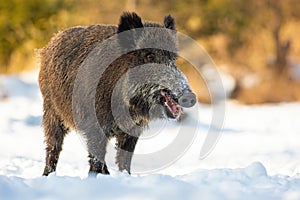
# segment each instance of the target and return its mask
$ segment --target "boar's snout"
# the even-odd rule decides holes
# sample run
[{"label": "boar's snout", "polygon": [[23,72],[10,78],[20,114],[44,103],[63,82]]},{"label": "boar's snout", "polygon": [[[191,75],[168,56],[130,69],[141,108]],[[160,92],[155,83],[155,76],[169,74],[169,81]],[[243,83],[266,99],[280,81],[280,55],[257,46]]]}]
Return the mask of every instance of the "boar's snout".
[{"label": "boar's snout", "polygon": [[179,97],[178,102],[182,107],[189,108],[195,105],[197,101],[196,96],[194,93],[189,90],[185,90],[181,96]]}]

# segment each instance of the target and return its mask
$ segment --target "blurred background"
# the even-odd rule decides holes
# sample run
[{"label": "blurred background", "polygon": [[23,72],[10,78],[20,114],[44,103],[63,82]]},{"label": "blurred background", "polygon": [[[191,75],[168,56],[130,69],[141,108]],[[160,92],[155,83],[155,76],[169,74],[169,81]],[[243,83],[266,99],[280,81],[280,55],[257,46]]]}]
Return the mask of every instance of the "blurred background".
[{"label": "blurred background", "polygon": [[[54,34],[71,26],[95,24],[117,24],[122,11],[136,11],[145,20],[162,22],[165,15],[170,14],[175,17],[177,24],[177,29],[191,37],[204,47],[215,62],[225,81],[230,83],[228,97],[246,104],[271,103],[295,101],[300,101],[300,3],[296,0],[267,0],[253,1],[229,0],[135,0],[7,0],[1,0],[0,5],[0,74],[14,74],[29,70],[38,70],[38,60],[34,50],[41,48],[46,45]],[[206,103],[210,103],[210,96],[205,83],[184,60],[178,59],[178,65],[187,75],[200,101]],[[1,92],[1,79],[0,81],[0,94]]]}]

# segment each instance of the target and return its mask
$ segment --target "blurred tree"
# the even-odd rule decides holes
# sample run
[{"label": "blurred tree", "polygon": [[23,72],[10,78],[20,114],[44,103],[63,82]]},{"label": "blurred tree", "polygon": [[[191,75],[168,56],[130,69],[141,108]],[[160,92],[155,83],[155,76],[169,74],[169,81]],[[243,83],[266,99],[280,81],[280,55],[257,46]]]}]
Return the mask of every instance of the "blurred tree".
[{"label": "blurred tree", "polygon": [[268,15],[264,25],[270,30],[273,38],[275,50],[275,59],[274,63],[272,63],[276,70],[279,74],[283,74],[287,69],[288,63],[287,57],[291,47],[292,43],[291,38],[283,38],[282,31],[284,27],[288,21],[299,20],[300,18],[300,6],[298,0],[265,0],[265,4],[266,12]]},{"label": "blurred tree", "polygon": [[[167,11],[175,14],[179,25],[193,37],[197,38],[211,36],[217,34],[222,34],[227,35],[230,40],[228,49],[233,52],[236,48],[245,42],[242,37],[242,33],[247,30],[252,19],[252,11],[251,6],[243,1],[239,0],[188,0],[184,1],[180,0],[171,0],[161,4],[165,5]],[[156,0],[151,0],[155,3],[158,4],[162,1]]]},{"label": "blurred tree", "polygon": [[59,21],[58,16],[59,13],[64,10],[70,9],[72,4],[70,0],[32,0],[28,1],[22,0],[1,0],[0,5],[0,71],[6,72],[10,63],[13,52],[20,48],[28,41],[33,41],[35,48],[40,45],[45,43],[48,39],[50,34],[52,34],[53,30],[57,24],[55,24]]},{"label": "blurred tree", "polygon": [[[222,39],[224,45],[220,48],[224,53],[220,54],[220,59],[229,58],[232,63],[244,59],[245,63],[239,63],[249,66],[256,64],[248,64],[243,55],[249,56],[252,52],[247,52],[247,45],[255,47],[256,39],[261,31],[267,32],[273,38],[274,60],[274,68],[279,72],[286,68],[288,54],[295,39],[292,41],[293,37],[288,38],[283,30],[288,22],[300,19],[300,4],[295,0],[266,0],[246,2],[239,0],[170,0],[163,1],[159,0],[121,0],[117,1],[105,0],[98,1],[90,0],[32,0],[28,1],[22,0],[1,0],[0,5],[0,71],[6,71],[8,66],[14,61],[16,52],[20,55],[29,57],[33,57],[32,53],[34,48],[38,48],[47,43],[49,39],[58,29],[75,25],[85,25],[93,23],[117,23],[120,14],[126,9],[131,10],[135,10],[145,19],[149,19],[155,21],[162,21],[162,17],[169,12],[176,17],[177,26],[179,30],[197,39],[202,38],[208,38],[207,42],[208,46],[215,50],[212,36],[216,36]],[[267,51],[272,50],[267,43]],[[249,51],[254,51],[254,47]],[[262,59],[258,61],[262,63]]]},{"label": "blurred tree", "polygon": [[228,41],[227,51],[232,55],[241,47],[255,41],[255,33],[259,33],[259,31],[265,30],[270,33],[273,41],[275,59],[273,64],[276,71],[280,73],[283,72],[287,65],[287,58],[292,42],[291,38],[283,38],[282,31],[288,22],[300,19],[300,5],[297,0],[266,0],[246,2],[239,0],[188,0],[184,1],[180,0],[171,0],[160,3],[162,1],[156,0],[151,0],[157,4],[164,5],[167,11],[175,14],[178,22],[191,36],[197,38],[202,37],[209,37],[213,35],[221,34],[227,37]]},{"label": "blurred tree", "polygon": [[202,3],[200,14],[202,19],[202,24],[200,28],[199,33],[203,36],[207,36],[215,34],[222,34],[226,35],[229,39],[228,48],[229,53],[233,53],[242,45],[247,42],[244,37],[244,32],[249,32],[249,27],[253,18],[253,7],[247,3],[243,1],[237,0],[200,0]]}]

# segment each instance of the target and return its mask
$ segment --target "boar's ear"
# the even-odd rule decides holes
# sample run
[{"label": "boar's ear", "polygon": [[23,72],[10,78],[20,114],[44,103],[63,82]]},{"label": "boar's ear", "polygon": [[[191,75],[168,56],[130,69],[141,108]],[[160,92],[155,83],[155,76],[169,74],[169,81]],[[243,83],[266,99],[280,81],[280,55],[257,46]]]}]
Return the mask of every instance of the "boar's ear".
[{"label": "boar's ear", "polygon": [[[132,13],[128,12],[124,12],[120,19],[120,21],[118,27],[118,33],[119,33],[133,29],[138,28],[143,28],[143,24],[140,17],[135,13],[133,11]],[[122,34],[118,34],[118,37],[119,43],[123,50],[130,49],[134,48],[136,45],[136,41],[139,36],[141,33],[141,31],[136,30],[132,30],[132,32],[126,32]]]},{"label": "boar's ear", "polygon": [[132,13],[128,12],[124,12],[120,19],[120,21],[118,27],[118,33],[132,29],[137,28],[142,28],[143,26],[143,24],[140,17],[135,13],[133,11]]},{"label": "boar's ear", "polygon": [[176,29],[175,25],[175,21],[173,17],[171,15],[167,15],[166,17],[165,15],[164,22],[164,26],[169,29],[175,30]]}]

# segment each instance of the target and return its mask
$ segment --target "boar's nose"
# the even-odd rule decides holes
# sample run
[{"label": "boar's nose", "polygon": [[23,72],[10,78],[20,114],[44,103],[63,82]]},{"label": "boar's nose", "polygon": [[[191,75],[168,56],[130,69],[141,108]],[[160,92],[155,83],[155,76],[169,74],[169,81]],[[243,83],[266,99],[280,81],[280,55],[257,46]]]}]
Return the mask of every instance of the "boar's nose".
[{"label": "boar's nose", "polygon": [[194,106],[197,100],[196,99],[196,95],[193,93],[189,91],[185,90],[182,96],[179,97],[178,102],[180,106],[187,108]]}]

